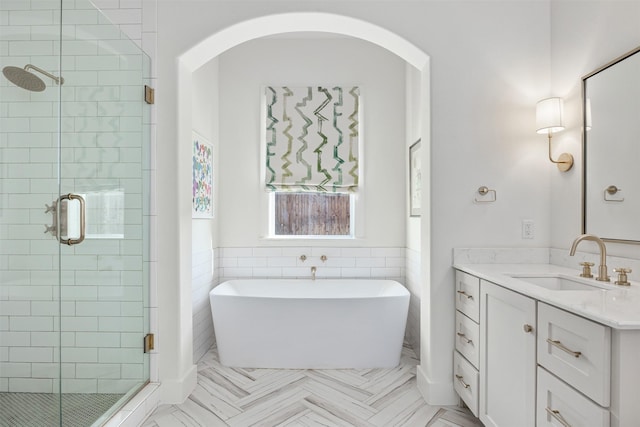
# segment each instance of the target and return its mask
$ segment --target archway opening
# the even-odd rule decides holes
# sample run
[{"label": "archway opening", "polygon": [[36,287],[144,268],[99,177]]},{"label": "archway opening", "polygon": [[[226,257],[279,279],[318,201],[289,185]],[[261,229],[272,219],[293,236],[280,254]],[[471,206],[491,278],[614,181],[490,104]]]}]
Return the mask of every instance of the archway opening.
[{"label": "archway opening", "polygon": [[[206,64],[226,51],[251,40],[282,34],[316,32],[356,38],[379,46],[396,55],[418,70],[420,76],[419,111],[415,114],[420,137],[422,141],[421,160],[422,165],[430,165],[430,82],[429,56],[407,40],[379,26],[354,18],[324,13],[307,12],[279,14],[261,17],[242,22],[215,33],[191,48],[179,57],[178,68],[178,141],[183,141],[178,148],[179,181],[191,179],[191,158],[190,145],[185,141],[190,141],[192,129],[192,113],[193,73]],[[420,253],[420,282],[427,285],[429,276],[430,249],[429,230],[430,219],[429,214],[429,171],[422,170],[422,217],[413,220],[415,232],[420,236],[418,242]],[[192,268],[191,233],[183,229],[179,237],[181,250],[179,263],[181,271],[188,271]],[[186,213],[191,199],[188,186],[180,185],[178,189],[178,199],[180,204],[184,203],[185,207],[180,209],[180,213]],[[191,294],[185,289],[180,289],[180,298],[189,299]],[[421,342],[425,342],[424,334],[429,330],[423,327]],[[180,306],[186,308],[189,304],[185,301],[181,301]],[[192,312],[182,314],[191,317]],[[429,298],[426,294],[423,303]]]}]

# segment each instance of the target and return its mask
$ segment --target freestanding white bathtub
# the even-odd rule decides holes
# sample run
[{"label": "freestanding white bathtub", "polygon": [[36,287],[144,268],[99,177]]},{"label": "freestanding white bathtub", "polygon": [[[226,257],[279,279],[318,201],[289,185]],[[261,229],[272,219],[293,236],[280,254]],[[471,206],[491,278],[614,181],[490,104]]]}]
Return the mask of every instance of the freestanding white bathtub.
[{"label": "freestanding white bathtub", "polygon": [[397,366],[401,355],[409,302],[409,292],[400,283],[389,280],[364,280],[336,279],[324,280],[284,279],[249,279],[226,281],[209,292],[215,333],[221,363],[227,366],[251,368],[325,369],[354,368],[387,368]]}]

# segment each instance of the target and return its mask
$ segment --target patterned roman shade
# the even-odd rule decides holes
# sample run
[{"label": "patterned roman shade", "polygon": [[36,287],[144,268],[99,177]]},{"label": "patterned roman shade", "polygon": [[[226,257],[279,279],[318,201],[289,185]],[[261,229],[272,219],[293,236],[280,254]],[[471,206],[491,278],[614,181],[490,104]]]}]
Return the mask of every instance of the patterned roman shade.
[{"label": "patterned roman shade", "polygon": [[359,87],[313,87],[267,87],[265,91],[266,137],[266,186],[269,191],[322,192],[347,193],[357,191],[359,164],[358,152],[359,136]]}]

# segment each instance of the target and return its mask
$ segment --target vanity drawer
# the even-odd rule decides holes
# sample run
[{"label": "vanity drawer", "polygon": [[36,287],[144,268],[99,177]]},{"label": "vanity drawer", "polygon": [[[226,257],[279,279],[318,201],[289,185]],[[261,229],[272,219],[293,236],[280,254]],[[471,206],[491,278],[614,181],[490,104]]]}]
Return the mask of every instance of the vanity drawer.
[{"label": "vanity drawer", "polygon": [[479,379],[478,370],[456,351],[454,351],[454,375],[453,380],[454,384],[454,388],[458,394],[477,418],[478,415],[478,405]]},{"label": "vanity drawer", "polygon": [[479,301],[480,279],[461,271],[456,271],[456,309],[462,312],[477,323],[479,323]]},{"label": "vanity drawer", "polygon": [[456,310],[456,327],[455,348],[472,364],[478,369],[479,364],[479,325],[460,312]]},{"label": "vanity drawer", "polygon": [[610,396],[611,334],[610,328],[545,304],[538,303],[538,333],[537,358],[539,364],[602,406],[610,406]]},{"label": "vanity drawer", "polygon": [[610,427],[610,414],[608,410],[599,406],[565,383],[546,371],[543,367],[537,367],[537,399],[536,409],[537,427],[552,427],[566,425],[573,427]]}]

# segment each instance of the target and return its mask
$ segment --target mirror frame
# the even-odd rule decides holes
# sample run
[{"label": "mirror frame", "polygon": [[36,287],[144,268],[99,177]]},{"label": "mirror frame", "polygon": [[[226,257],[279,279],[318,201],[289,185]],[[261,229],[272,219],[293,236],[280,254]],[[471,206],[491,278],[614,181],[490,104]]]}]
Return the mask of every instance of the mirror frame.
[{"label": "mirror frame", "polygon": [[[586,89],[587,79],[640,52],[640,45],[634,49],[625,53],[593,71],[583,76],[581,80],[581,97],[582,119],[581,140],[582,138],[582,178],[581,211],[582,215],[581,228],[582,234],[587,234],[587,190],[587,150],[586,125],[587,121],[586,104]],[[632,240],[608,238],[599,236],[603,241],[610,242],[640,245],[640,240]]]}]

